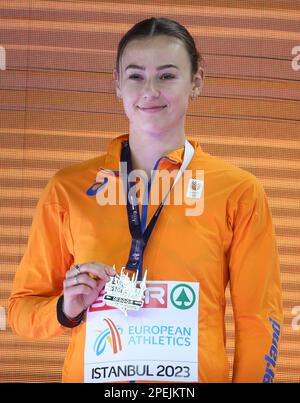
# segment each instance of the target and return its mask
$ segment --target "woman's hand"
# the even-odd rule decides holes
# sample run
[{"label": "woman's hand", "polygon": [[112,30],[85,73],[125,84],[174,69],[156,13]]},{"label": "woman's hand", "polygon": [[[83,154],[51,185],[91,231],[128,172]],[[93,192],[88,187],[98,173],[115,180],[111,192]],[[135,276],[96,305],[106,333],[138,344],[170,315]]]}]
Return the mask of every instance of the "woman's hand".
[{"label": "woman's hand", "polygon": [[69,318],[74,318],[78,315],[97,299],[99,294],[111,277],[115,275],[115,268],[99,262],[90,262],[75,266],[66,273],[66,277],[63,283],[64,289],[64,298],[63,313]]}]

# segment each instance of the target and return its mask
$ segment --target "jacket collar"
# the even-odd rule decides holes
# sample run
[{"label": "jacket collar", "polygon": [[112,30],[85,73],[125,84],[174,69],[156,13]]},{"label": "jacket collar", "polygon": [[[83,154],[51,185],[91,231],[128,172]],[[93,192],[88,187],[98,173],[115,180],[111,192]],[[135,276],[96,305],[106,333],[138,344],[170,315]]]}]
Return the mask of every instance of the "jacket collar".
[{"label": "jacket collar", "polygon": [[[121,152],[123,143],[128,140],[129,136],[128,134],[124,134],[113,139],[109,145],[107,153],[105,156],[104,164],[100,169],[111,170],[109,171],[119,172],[120,165],[119,167]],[[184,154],[184,147],[182,147],[165,154],[162,156],[167,159],[171,163],[175,165],[182,163]],[[197,141],[193,140],[188,140],[193,146],[195,150],[195,155],[202,151],[200,145]]]}]

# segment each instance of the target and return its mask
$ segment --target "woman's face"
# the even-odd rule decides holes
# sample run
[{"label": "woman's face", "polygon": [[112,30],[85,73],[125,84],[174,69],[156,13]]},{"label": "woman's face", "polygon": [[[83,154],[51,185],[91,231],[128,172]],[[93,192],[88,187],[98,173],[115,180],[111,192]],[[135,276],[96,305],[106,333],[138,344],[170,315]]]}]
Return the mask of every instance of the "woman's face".
[{"label": "woman's face", "polygon": [[117,84],[117,95],[122,98],[125,112],[130,122],[131,128],[154,133],[159,133],[183,128],[185,115],[188,107],[188,103],[191,92],[195,85],[191,79],[191,63],[187,52],[182,42],[176,38],[165,36],[155,36],[157,37],[130,41],[126,47],[120,61],[119,72],[119,78],[116,71],[114,73]]}]

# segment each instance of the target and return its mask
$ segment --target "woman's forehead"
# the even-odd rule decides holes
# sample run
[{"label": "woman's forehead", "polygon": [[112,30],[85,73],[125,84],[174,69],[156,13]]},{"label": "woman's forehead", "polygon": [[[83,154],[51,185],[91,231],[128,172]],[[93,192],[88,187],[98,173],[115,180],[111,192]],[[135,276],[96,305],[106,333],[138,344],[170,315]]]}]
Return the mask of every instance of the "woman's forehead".
[{"label": "woman's forehead", "polygon": [[139,65],[141,62],[143,66],[150,63],[152,66],[153,64],[164,65],[170,64],[177,65],[182,65],[189,62],[188,55],[184,45],[180,39],[161,35],[149,38],[137,39],[130,41],[124,50],[122,57],[122,65],[125,70],[129,64]]}]

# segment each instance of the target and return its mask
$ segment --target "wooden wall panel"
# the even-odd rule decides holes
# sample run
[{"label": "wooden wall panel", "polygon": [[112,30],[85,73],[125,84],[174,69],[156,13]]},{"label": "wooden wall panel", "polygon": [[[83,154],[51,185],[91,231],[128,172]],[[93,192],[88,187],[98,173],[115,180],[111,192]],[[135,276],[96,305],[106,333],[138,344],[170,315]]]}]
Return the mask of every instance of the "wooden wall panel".
[{"label": "wooden wall panel", "polygon": [[[185,129],[190,138],[199,138],[204,150],[235,164],[257,176],[264,186],[269,199],[277,235],[284,299],[285,320],[277,382],[300,381],[300,331],[295,325],[300,324],[300,287],[300,147],[299,142],[300,124],[300,64],[294,61],[293,49],[300,45],[300,3],[292,0],[238,0],[186,0],[183,7],[182,0],[63,1],[0,1],[0,46],[6,50],[6,70],[0,70],[0,352],[0,382],[51,382],[60,380],[62,363],[68,340],[67,335],[43,342],[26,342],[14,335],[8,327],[4,328],[2,313],[7,310],[7,301],[15,272],[26,245],[33,212],[42,190],[51,176],[60,168],[104,153],[111,139],[129,129],[121,106],[116,100],[111,73],[115,62],[116,48],[121,35],[134,23],[150,16],[163,16],[175,19],[188,27],[205,59],[205,86],[203,96],[190,104]],[[234,326],[229,291],[226,300],[227,347],[231,364],[234,350]]]}]

